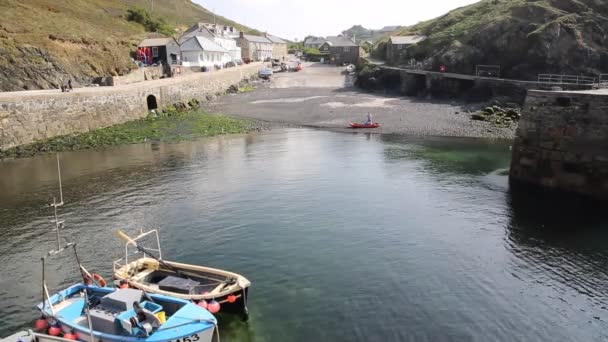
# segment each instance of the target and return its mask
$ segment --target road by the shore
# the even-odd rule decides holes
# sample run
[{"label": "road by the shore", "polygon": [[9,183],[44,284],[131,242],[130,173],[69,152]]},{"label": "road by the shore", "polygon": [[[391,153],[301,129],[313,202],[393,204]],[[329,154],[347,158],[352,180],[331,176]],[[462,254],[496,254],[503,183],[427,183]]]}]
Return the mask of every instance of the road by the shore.
[{"label": "road by the shore", "polygon": [[296,73],[276,73],[270,85],[254,92],[221,97],[215,102],[209,104],[210,111],[243,118],[279,123],[324,128],[342,131],[353,131],[347,126],[351,122],[363,122],[368,112],[372,113],[375,121],[382,123],[382,127],[377,129],[361,130],[371,132],[418,135],[493,138],[513,138],[516,127],[500,128],[489,123],[471,120],[466,111],[480,105],[469,105],[456,101],[439,101],[365,93],[352,87],[352,76],[345,75],[342,68],[318,64],[306,63],[303,71]]}]

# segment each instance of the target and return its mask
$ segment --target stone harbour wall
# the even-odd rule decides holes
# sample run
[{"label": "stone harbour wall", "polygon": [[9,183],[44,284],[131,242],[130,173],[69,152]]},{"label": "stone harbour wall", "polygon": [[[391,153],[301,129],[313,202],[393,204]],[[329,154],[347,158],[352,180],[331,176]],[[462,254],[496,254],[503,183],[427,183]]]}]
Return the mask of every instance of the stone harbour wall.
[{"label": "stone harbour wall", "polygon": [[608,199],[608,92],[597,91],[577,92],[559,92],[529,91],[525,103],[513,148],[510,175],[510,181],[535,184],[547,188],[567,191],[605,200]]},{"label": "stone harbour wall", "polygon": [[135,70],[126,75],[122,76],[116,76],[112,77],[112,85],[115,86],[129,84],[146,81],[160,79],[163,74],[163,66],[150,66],[148,67],[142,67]]},{"label": "stone harbour wall", "polygon": [[26,91],[22,92],[0,93],[0,149],[5,149],[63,135],[86,132],[146,117],[151,105],[161,109],[173,104],[197,99],[200,103],[206,101],[207,96],[223,92],[232,85],[257,74],[263,66],[260,62],[242,66],[213,72],[188,74],[175,78],[150,81],[112,87],[80,88],[68,93],[62,93],[58,90]]}]

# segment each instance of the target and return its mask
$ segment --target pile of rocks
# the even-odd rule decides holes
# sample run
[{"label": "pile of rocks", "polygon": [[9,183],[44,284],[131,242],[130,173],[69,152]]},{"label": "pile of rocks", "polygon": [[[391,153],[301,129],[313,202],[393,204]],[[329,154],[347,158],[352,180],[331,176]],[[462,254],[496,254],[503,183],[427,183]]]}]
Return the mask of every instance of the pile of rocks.
[{"label": "pile of rocks", "polygon": [[489,122],[501,127],[508,127],[515,122],[518,122],[521,116],[521,108],[517,107],[502,107],[498,105],[492,105],[494,106],[489,106],[478,112],[471,115],[471,120],[484,121]]}]

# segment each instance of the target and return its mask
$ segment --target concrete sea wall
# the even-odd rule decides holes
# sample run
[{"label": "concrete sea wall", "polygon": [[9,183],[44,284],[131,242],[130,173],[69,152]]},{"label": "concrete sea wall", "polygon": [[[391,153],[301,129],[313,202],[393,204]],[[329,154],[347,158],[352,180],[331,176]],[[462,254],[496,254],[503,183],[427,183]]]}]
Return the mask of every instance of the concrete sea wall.
[{"label": "concrete sea wall", "polygon": [[81,133],[146,117],[149,109],[157,108],[161,109],[178,102],[187,102],[193,99],[205,101],[207,96],[224,91],[232,85],[257,74],[263,65],[259,63],[253,63],[248,65],[206,73],[189,74],[175,78],[150,81],[112,87],[80,88],[68,93],[62,93],[58,90],[52,90],[0,93],[0,149],[5,149],[67,134]]},{"label": "concrete sea wall", "polygon": [[535,184],[548,188],[573,192],[601,199],[608,199],[608,92],[597,91],[579,92],[557,92],[529,91],[524,107],[513,147],[510,177],[511,181]]}]

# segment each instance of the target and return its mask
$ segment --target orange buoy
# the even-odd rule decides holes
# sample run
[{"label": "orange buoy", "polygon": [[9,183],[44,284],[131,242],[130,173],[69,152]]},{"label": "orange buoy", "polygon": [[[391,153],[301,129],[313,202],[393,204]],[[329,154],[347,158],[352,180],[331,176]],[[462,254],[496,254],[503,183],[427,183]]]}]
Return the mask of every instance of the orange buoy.
[{"label": "orange buoy", "polygon": [[41,317],[42,318],[37,319],[35,323],[35,330],[42,331],[48,328],[49,324],[47,320],[46,319]]},{"label": "orange buoy", "polygon": [[215,299],[208,303],[207,309],[210,313],[214,314],[220,311],[220,308],[221,306],[219,302],[218,303]]},{"label": "orange buoy", "polygon": [[48,331],[48,334],[52,336],[59,336],[62,330],[61,329],[59,326],[55,325],[56,326],[51,326]]},{"label": "orange buoy", "polygon": [[201,307],[207,309],[208,307],[208,303],[204,300],[202,300],[198,302],[197,305]]},{"label": "orange buoy", "polygon": [[227,300],[229,303],[233,303],[236,302],[237,298],[237,296],[231,294],[227,296]]},{"label": "orange buoy", "polygon": [[107,282],[103,277],[98,274],[95,273],[91,275],[93,275],[93,279],[97,281],[97,282],[101,287],[105,287],[107,286]]},{"label": "orange buoy", "polygon": [[67,333],[62,336],[66,339],[73,340],[77,340],[78,338],[77,334],[73,332],[69,333]]}]

